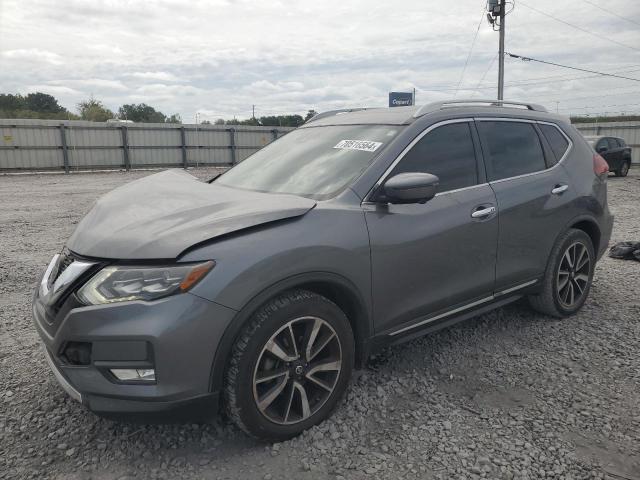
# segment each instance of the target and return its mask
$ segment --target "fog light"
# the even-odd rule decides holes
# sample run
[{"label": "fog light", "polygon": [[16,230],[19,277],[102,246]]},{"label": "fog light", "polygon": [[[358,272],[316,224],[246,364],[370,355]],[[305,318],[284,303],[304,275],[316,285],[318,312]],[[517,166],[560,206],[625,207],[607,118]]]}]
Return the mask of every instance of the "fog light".
[{"label": "fog light", "polygon": [[147,381],[151,382],[155,381],[155,369],[111,369],[110,371],[118,380],[125,381]]}]

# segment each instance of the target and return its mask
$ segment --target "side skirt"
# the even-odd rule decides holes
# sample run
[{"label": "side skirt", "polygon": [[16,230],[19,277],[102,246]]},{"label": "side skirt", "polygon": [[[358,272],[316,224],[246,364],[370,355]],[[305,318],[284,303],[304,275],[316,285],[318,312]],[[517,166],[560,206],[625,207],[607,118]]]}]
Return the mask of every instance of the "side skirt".
[{"label": "side skirt", "polygon": [[465,309],[459,313],[453,313],[438,319],[433,320],[398,333],[390,332],[380,334],[373,337],[369,345],[368,356],[387,346],[391,345],[400,344],[453,325],[458,323],[494,310],[522,298],[524,295],[521,291],[511,294],[507,293],[494,298],[494,300],[480,305],[474,308]]}]

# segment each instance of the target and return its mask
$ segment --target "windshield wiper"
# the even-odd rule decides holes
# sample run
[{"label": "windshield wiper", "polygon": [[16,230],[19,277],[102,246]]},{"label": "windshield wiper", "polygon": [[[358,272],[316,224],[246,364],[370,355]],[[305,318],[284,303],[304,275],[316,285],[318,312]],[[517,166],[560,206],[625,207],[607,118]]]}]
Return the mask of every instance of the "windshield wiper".
[{"label": "windshield wiper", "polygon": [[214,182],[217,178],[221,176],[223,172],[222,172],[220,173],[219,173],[213,177],[205,182],[210,184]]}]

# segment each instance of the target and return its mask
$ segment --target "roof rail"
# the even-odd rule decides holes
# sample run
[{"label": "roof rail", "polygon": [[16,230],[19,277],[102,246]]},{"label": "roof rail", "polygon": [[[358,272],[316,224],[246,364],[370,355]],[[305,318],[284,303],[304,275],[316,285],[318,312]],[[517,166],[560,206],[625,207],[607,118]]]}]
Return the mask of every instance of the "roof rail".
[{"label": "roof rail", "polygon": [[317,114],[313,117],[305,122],[307,124],[317,120],[331,116],[337,115],[343,113],[354,112],[358,111],[367,110],[368,108],[363,107],[359,108],[355,108],[339,109],[322,112]]},{"label": "roof rail", "polygon": [[486,104],[486,106],[506,107],[508,108],[512,106],[519,107],[524,107],[529,110],[541,112],[547,112],[546,108],[537,104],[521,102],[490,99],[461,99],[459,100],[448,100],[435,102],[423,105],[413,114],[414,118],[417,118],[426,114],[447,108],[461,107],[478,104]]}]

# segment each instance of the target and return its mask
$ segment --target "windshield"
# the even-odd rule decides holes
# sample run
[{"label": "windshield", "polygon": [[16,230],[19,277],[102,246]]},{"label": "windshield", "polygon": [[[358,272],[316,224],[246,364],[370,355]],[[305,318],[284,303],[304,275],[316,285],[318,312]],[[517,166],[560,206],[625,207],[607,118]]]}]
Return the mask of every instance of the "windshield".
[{"label": "windshield", "polygon": [[381,125],[342,125],[304,128],[295,130],[260,150],[218,178],[215,183],[237,188],[264,192],[294,194],[320,200],[333,197],[355,180],[389,142],[397,135],[401,127]]}]

